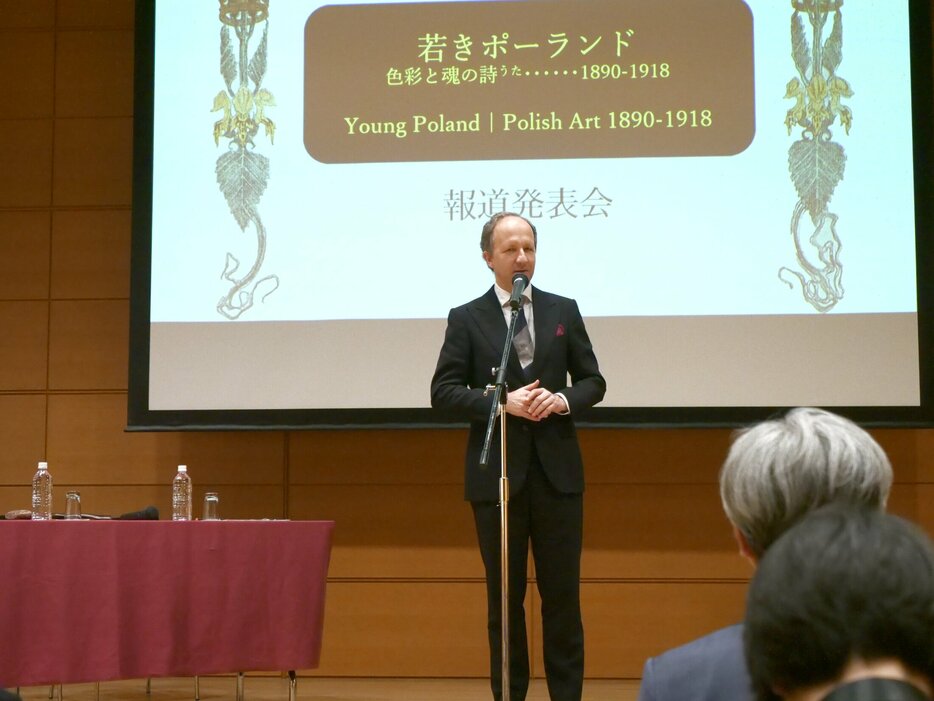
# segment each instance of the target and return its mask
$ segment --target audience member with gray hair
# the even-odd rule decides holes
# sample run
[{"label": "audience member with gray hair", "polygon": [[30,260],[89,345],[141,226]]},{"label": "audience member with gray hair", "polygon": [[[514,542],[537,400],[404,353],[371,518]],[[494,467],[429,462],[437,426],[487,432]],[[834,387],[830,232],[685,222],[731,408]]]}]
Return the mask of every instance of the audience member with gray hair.
[{"label": "audience member with gray hair", "polygon": [[[778,418],[759,423],[736,434],[720,473],[720,490],[723,507],[730,522],[741,554],[754,564],[781,534],[814,509],[838,501],[884,510],[893,479],[891,465],[883,450],[869,434],[850,420],[817,408],[797,408]],[[752,701],[753,692],[743,656],[743,625],[732,625],[645,661],[638,701]]]},{"label": "audience member with gray hair", "polygon": [[743,553],[756,559],[786,530],[815,508],[838,500],[884,509],[893,478],[891,466],[883,450],[870,435],[849,420],[826,411],[812,408],[797,408],[780,419],[765,422],[739,433],[735,439],[720,472],[720,489],[722,504]]},{"label": "audience member with gray hair", "polygon": [[749,590],[744,631],[746,657],[757,701],[927,701],[934,693],[934,549],[929,538],[912,523],[876,510],[835,503],[812,512],[781,536],[763,556]]}]

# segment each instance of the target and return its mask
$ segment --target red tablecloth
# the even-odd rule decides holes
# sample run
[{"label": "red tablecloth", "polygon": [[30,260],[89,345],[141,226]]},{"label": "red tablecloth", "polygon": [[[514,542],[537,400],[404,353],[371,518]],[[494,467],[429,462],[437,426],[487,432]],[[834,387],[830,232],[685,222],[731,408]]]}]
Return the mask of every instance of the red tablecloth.
[{"label": "red tablecloth", "polygon": [[244,521],[184,522],[158,521],[0,521],[0,687],[249,671],[281,671],[316,667],[320,656],[326,579],[334,522]]}]

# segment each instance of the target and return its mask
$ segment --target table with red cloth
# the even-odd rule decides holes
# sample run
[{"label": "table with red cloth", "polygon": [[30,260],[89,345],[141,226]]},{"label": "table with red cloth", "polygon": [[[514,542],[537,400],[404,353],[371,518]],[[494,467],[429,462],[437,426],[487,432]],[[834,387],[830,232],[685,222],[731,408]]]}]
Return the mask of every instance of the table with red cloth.
[{"label": "table with red cloth", "polygon": [[285,671],[317,667],[320,657],[326,582],[334,523],[330,521],[59,521],[0,521],[0,687],[253,671]]}]

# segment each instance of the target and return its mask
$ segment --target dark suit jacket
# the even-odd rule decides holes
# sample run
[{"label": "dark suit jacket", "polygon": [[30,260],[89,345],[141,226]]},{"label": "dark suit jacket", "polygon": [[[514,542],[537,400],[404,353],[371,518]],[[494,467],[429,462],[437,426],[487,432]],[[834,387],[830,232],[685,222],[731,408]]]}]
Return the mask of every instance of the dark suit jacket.
[{"label": "dark suit jacket", "polygon": [[720,630],[649,659],[645,663],[638,701],[752,701],[753,697],[750,678],[746,668],[743,641],[743,625],[735,625]]},{"label": "dark suit jacket", "polygon": [[[535,288],[532,294],[535,341],[534,360],[530,370],[524,375],[515,350],[511,349],[506,378],[510,390],[525,386],[531,379],[540,379],[542,387],[565,395],[570,408],[570,415],[553,415],[539,422],[507,416],[507,475],[512,493],[517,493],[524,483],[533,445],[551,484],[563,493],[581,493],[584,487],[583,468],[573,417],[601,400],[605,392],[605,384],[576,302]],[[450,311],[445,338],[431,385],[432,406],[448,410],[458,417],[471,421],[465,463],[465,499],[472,501],[497,501],[499,497],[500,459],[498,420],[488,468],[480,471],[479,461],[493,399],[492,392],[484,397],[484,388],[494,380],[490,371],[500,363],[508,327],[499,301],[492,286],[485,295]]]}]

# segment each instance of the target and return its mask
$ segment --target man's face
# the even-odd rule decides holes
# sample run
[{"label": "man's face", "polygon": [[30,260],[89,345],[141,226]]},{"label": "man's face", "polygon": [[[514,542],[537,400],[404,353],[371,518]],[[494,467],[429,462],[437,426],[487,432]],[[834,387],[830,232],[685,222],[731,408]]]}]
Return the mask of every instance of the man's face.
[{"label": "man's face", "polygon": [[511,291],[514,274],[523,273],[531,280],[535,266],[535,239],[531,228],[527,222],[519,217],[509,216],[499,221],[493,231],[491,245],[492,253],[484,251],[483,256],[489,267],[493,270],[497,284],[504,290]]}]

